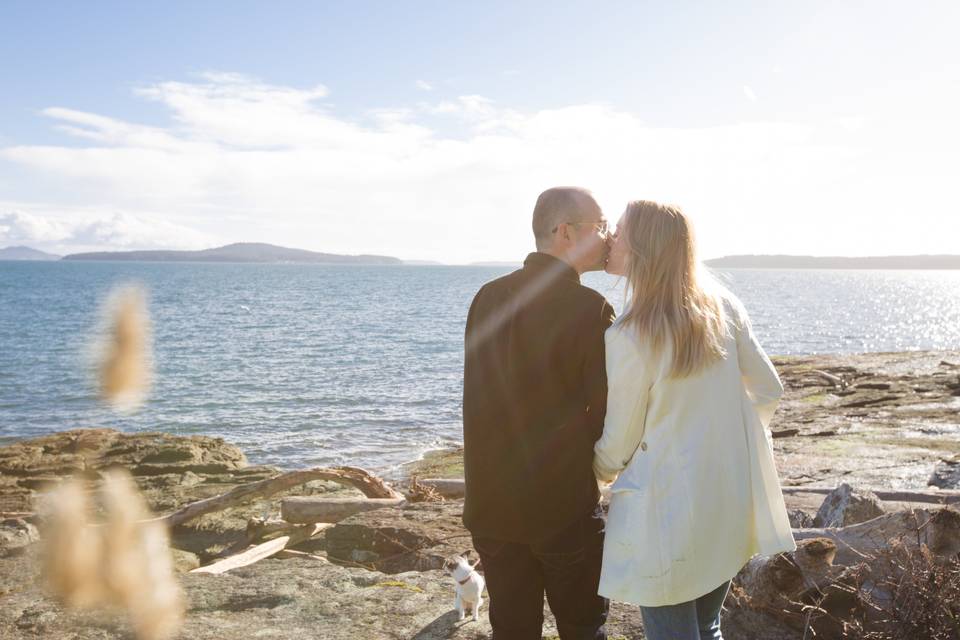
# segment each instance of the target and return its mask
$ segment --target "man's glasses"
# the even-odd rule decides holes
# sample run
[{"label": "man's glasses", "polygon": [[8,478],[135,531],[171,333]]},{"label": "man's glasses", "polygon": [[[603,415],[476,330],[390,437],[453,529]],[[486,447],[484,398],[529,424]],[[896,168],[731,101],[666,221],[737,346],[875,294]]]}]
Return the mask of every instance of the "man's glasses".
[{"label": "man's glasses", "polygon": [[[576,225],[582,225],[587,224],[597,227],[602,235],[610,235],[609,226],[607,220],[597,221],[593,222],[589,221],[577,221],[561,223],[561,224]],[[556,233],[559,228],[559,224],[552,229],[551,233]]]}]

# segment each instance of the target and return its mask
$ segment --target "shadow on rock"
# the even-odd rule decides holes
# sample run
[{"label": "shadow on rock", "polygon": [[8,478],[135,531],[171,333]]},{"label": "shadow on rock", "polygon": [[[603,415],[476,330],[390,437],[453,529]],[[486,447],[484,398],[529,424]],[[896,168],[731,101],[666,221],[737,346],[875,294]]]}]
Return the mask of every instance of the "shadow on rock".
[{"label": "shadow on rock", "polygon": [[412,640],[433,640],[450,639],[455,637],[462,626],[473,621],[469,617],[463,622],[459,622],[459,613],[455,610],[450,610],[437,618],[417,633]]},{"label": "shadow on rock", "polygon": [[190,609],[194,612],[219,611],[230,611],[234,612],[255,609],[271,609],[294,602],[294,598],[289,596],[275,595],[277,596],[235,596],[226,601],[215,606]]}]

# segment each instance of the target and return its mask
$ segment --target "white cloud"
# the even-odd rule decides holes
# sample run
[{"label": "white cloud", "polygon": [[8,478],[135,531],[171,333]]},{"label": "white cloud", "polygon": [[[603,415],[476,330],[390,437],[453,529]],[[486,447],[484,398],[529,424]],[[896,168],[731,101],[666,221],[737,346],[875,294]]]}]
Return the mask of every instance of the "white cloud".
[{"label": "white cloud", "polygon": [[120,249],[142,249],[161,248],[196,249],[210,246],[216,239],[189,228],[162,220],[123,212],[99,213],[84,211],[73,211],[66,215],[62,212],[13,210],[5,210],[4,206],[0,204],[0,246],[17,245],[23,244],[60,253],[67,253],[105,248]]},{"label": "white cloud", "polygon": [[46,244],[60,241],[69,236],[69,230],[61,222],[20,211],[11,211],[4,213],[0,213],[0,243],[4,246],[11,245],[41,243]]},{"label": "white cloud", "polygon": [[747,99],[752,102],[757,102],[757,97],[754,92],[750,86],[744,85],[742,88],[744,94]]},{"label": "white cloud", "polygon": [[429,83],[423,80],[417,80],[415,84],[417,88],[426,91],[433,91],[433,86]]},{"label": "white cloud", "polygon": [[[22,235],[30,227],[35,237],[57,236],[59,243],[162,246],[254,240],[340,253],[374,253],[457,262],[520,258],[531,246],[528,217],[539,190],[555,184],[581,184],[593,188],[612,218],[629,198],[648,197],[681,203],[698,223],[704,253],[839,253],[946,251],[947,238],[960,236],[960,222],[935,213],[957,208],[950,167],[957,166],[960,133],[955,122],[887,122],[860,118],[804,123],[761,122],[693,129],[651,127],[634,114],[598,103],[528,111],[513,109],[477,94],[417,105],[386,106],[346,117],[324,103],[325,86],[301,89],[271,85],[237,74],[205,74],[194,82],[163,82],[139,89],[137,94],[161,104],[172,116],[169,126],[150,126],[60,107],[43,113],[80,144],[0,147],[0,158],[55,184],[61,199],[33,212],[30,198],[3,196],[42,219],[14,224]],[[878,215],[910,210],[915,224],[886,233]],[[42,230],[43,219],[55,228],[69,219],[68,231]]]}]

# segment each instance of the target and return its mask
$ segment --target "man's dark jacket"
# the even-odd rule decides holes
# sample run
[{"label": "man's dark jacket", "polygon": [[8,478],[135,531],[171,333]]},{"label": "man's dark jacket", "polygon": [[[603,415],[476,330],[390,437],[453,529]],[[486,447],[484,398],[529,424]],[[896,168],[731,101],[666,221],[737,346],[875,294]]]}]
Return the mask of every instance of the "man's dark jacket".
[{"label": "man's dark jacket", "polygon": [[466,495],[463,522],[471,534],[522,543],[535,543],[594,510],[598,502],[598,488],[592,469],[593,445],[602,433],[606,404],[606,384],[604,333],[613,321],[614,311],[601,294],[580,284],[578,273],[563,261],[543,253],[531,253],[521,269],[483,285],[473,300],[466,323],[463,416]]}]

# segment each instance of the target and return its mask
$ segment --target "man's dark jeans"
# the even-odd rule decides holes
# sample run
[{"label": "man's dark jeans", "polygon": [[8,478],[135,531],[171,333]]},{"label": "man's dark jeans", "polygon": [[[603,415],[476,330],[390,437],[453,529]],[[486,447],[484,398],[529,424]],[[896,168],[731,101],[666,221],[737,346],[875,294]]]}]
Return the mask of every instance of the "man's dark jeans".
[{"label": "man's dark jeans", "polygon": [[561,640],[606,640],[605,624],[610,602],[597,594],[602,558],[604,523],[599,505],[596,510],[540,542],[529,544],[507,542],[473,535],[473,544],[481,559],[489,598],[489,615],[495,640],[540,640],[542,632],[544,592],[556,620]]}]

